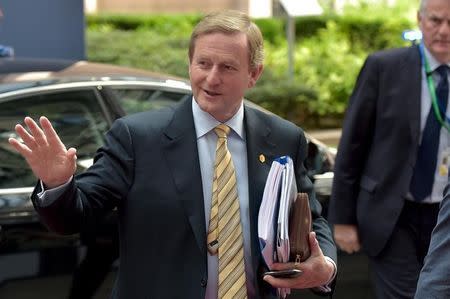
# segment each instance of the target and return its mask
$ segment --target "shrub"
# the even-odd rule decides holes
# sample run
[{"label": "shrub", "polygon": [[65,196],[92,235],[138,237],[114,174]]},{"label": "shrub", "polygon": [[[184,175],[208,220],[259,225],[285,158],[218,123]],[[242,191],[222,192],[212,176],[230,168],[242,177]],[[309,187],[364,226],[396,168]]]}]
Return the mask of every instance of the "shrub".
[{"label": "shrub", "polygon": [[[265,38],[265,71],[260,81],[254,89],[248,92],[247,97],[273,112],[305,126],[338,126],[342,120],[356,77],[365,58],[369,53],[377,50],[405,45],[400,36],[402,31],[416,26],[408,19],[394,16],[381,11],[362,14],[352,13],[346,16],[327,15],[316,17],[296,18],[296,27],[294,78],[287,78],[288,63],[285,27],[285,18],[255,19]],[[87,17],[87,51],[89,60],[141,68],[188,78],[188,64],[187,51],[191,31],[201,16],[197,15],[174,16],[170,15],[100,15]]]}]

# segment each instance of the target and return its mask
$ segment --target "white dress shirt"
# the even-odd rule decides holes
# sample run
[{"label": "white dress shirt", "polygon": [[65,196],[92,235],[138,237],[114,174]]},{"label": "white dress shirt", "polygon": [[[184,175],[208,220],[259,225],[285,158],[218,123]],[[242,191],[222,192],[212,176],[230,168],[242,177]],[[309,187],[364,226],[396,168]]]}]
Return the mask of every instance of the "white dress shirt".
[{"label": "white dress shirt", "polygon": [[[229,120],[224,123],[231,128],[227,142],[228,148],[231,154],[236,173],[238,197],[239,197],[241,220],[244,242],[244,256],[247,287],[249,298],[254,298],[255,294],[255,286],[250,282],[254,281],[254,276],[251,255],[250,224],[247,158],[247,153],[245,137],[245,132],[243,124],[244,113],[243,104],[241,106],[236,114]],[[205,234],[208,233],[211,206],[215,156],[217,137],[213,129],[221,123],[213,118],[209,113],[205,112],[198,106],[197,102],[193,98],[192,103],[193,115],[196,132],[204,199],[206,229]],[[218,259],[217,255],[211,255],[208,251],[208,281],[205,299],[216,299],[218,290]]]},{"label": "white dress shirt", "polygon": [[[443,175],[440,173],[439,168],[441,166],[444,156],[449,154],[450,148],[450,135],[446,128],[442,126],[440,132],[438,152],[434,181],[431,195],[425,198],[421,203],[436,203],[441,201],[443,197],[443,190],[448,181],[448,174]],[[421,112],[420,125],[421,135],[423,133],[428,115],[432,106],[432,102],[427,82],[427,77],[424,68],[422,68],[421,97]],[[431,71],[433,71],[441,64],[434,58],[428,50],[424,46],[424,54],[426,55],[429,65]],[[434,71],[432,75],[435,83],[440,81],[439,75]],[[450,115],[450,105],[447,105],[446,115]]]}]

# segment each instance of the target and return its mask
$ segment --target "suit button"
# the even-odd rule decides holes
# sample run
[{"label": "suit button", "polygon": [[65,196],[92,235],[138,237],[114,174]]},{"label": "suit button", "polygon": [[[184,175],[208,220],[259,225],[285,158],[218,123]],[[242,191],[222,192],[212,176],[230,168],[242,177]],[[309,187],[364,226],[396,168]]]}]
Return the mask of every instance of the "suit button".
[{"label": "suit button", "polygon": [[206,287],[207,283],[207,280],[204,278],[202,278],[201,281],[201,285],[202,287]]}]

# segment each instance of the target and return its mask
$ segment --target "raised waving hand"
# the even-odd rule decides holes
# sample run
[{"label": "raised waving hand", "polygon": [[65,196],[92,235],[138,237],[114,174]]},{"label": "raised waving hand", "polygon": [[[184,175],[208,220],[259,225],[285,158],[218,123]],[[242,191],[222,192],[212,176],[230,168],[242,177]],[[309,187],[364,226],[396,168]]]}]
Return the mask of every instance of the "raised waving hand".
[{"label": "raised waving hand", "polygon": [[61,141],[50,122],[46,117],[42,116],[39,120],[40,126],[30,117],[26,117],[24,121],[28,130],[23,126],[19,124],[15,125],[15,130],[22,140],[13,138],[9,138],[9,142],[26,160],[33,173],[43,182],[46,187],[53,188],[61,185],[67,182],[75,172],[76,168],[76,149],[72,148],[66,149],[66,147]]}]

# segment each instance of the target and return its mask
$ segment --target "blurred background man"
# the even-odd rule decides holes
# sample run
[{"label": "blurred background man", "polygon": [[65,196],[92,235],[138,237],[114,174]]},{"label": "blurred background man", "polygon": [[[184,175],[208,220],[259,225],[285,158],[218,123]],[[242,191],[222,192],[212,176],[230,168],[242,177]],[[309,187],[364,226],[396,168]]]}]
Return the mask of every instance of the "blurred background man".
[{"label": "blurred background man", "polygon": [[332,195],[329,212],[329,221],[334,224],[334,234],[337,245],[349,254],[362,249],[368,254],[377,297],[381,299],[394,298],[413,298],[419,273],[428,249],[432,229],[435,226],[444,187],[447,181],[450,140],[448,120],[448,65],[450,61],[450,2],[446,0],[422,0],[417,17],[423,36],[422,44],[416,46],[378,52],[369,56],[361,70],[347,110],[337,156]]}]

